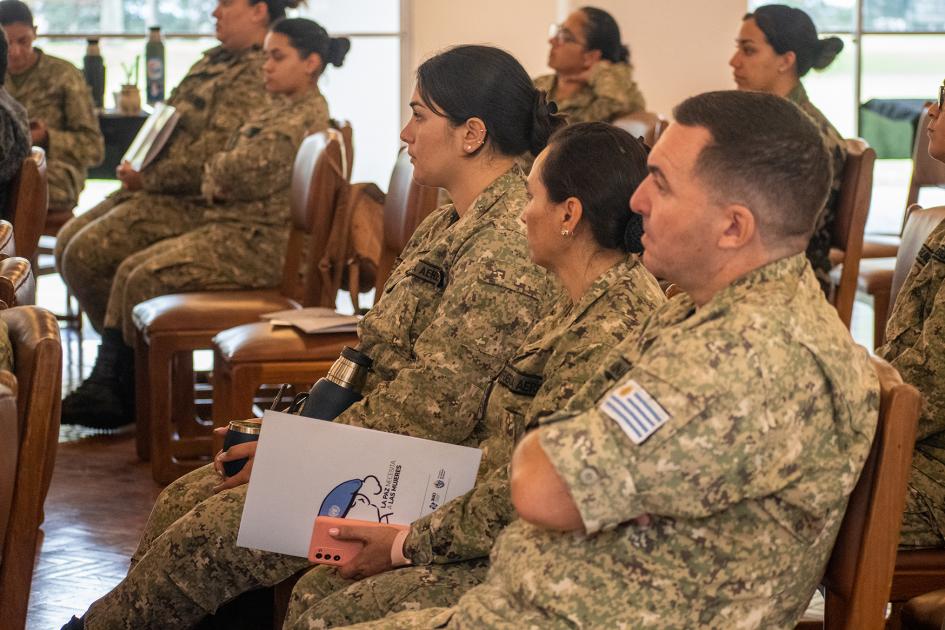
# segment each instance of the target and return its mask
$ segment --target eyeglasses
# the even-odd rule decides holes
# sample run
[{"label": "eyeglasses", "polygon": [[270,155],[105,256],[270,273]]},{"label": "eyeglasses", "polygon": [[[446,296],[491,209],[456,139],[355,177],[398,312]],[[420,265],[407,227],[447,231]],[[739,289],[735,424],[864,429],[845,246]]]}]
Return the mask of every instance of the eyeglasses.
[{"label": "eyeglasses", "polygon": [[567,28],[560,24],[552,24],[549,28],[549,39],[560,44],[575,43],[583,46],[584,44]]},{"label": "eyeglasses", "polygon": [[945,81],[940,87],[939,85],[938,100],[938,108],[940,112],[941,112],[945,103]]}]

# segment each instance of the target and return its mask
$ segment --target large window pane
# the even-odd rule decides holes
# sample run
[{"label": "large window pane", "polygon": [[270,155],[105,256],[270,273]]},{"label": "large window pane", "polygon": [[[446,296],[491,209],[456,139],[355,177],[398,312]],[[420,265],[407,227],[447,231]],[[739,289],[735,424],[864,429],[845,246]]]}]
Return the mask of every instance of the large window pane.
[{"label": "large window pane", "polygon": [[942,83],[943,69],[941,60],[945,54],[945,35],[866,35],[862,37],[863,55],[862,82],[862,97],[864,101],[874,98],[925,98],[932,100],[937,97],[938,87]]},{"label": "large window pane", "polygon": [[844,137],[856,136],[855,71],[855,52],[852,38],[848,36],[840,36],[844,43],[844,49],[831,65],[823,71],[811,70],[802,80],[811,100],[825,115]]},{"label": "large window pane", "polygon": [[864,31],[885,31],[896,32],[919,31],[940,31],[945,30],[945,0],[864,0]]},{"label": "large window pane", "polygon": [[308,6],[299,7],[299,15],[316,20],[332,33],[397,33],[400,29],[400,3],[396,0],[350,0],[326,2],[320,0],[309,2]]},{"label": "large window pane", "polygon": [[213,33],[213,23],[210,16],[217,0],[32,0],[29,4],[33,10],[40,32],[57,34],[102,32],[111,33],[145,33],[148,26],[159,25],[167,33]]},{"label": "large window pane", "polygon": [[810,15],[819,31],[846,32],[854,31],[856,24],[856,0],[749,0],[748,5],[750,10],[766,4],[771,4],[777,2],[802,9]]}]

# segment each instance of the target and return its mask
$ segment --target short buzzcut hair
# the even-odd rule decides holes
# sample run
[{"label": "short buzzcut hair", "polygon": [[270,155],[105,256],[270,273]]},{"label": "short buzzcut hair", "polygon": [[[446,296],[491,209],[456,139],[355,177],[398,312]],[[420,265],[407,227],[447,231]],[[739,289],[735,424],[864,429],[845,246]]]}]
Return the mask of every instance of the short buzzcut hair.
[{"label": "short buzzcut hair", "polygon": [[711,201],[720,204],[739,204],[748,207],[755,216],[762,239],[772,244],[783,241],[803,241],[805,246],[815,228],[817,217],[824,207],[832,179],[831,160],[821,134],[810,117],[788,100],[771,94],[733,90],[704,93],[687,99],[673,110],[676,123],[686,126],[706,128],[712,138],[702,149],[695,164],[695,174],[708,187]]},{"label": "short buzzcut hair", "polygon": [[16,23],[21,23],[31,27],[34,27],[34,18],[29,6],[19,0],[2,0],[0,3],[0,25],[4,26]]}]

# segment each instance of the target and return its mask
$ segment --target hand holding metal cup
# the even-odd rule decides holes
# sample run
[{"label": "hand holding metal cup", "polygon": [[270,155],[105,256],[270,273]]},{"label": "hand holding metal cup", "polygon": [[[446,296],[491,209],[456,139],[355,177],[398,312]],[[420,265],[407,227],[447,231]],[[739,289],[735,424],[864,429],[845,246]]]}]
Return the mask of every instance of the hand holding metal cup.
[{"label": "hand holding metal cup", "polygon": [[[261,429],[262,420],[256,419],[245,419],[230,421],[223,445],[223,450],[226,451],[231,447],[235,445],[258,440]],[[247,462],[249,458],[243,458],[236,460],[223,462],[223,467],[227,477],[231,477],[240,472]]]}]

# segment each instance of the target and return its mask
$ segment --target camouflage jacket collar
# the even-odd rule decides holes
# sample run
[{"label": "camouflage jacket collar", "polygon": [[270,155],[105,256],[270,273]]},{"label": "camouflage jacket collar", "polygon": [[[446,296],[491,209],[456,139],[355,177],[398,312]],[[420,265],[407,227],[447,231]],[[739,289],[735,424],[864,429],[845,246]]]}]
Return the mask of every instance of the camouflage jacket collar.
[{"label": "camouflage jacket collar", "polygon": [[697,309],[689,296],[684,294],[671,300],[658,316],[662,326],[685,323],[685,328],[692,328],[704,322],[724,316],[731,311],[734,305],[747,301],[753,296],[764,295],[763,300],[768,303],[773,302],[775,294],[782,293],[786,298],[795,292],[799,284],[806,281],[815,282],[811,268],[804,253],[798,253],[772,262],[751,271],[737,279],[714,295],[706,304]]},{"label": "camouflage jacket collar", "polygon": [[6,75],[6,80],[14,86],[19,86],[26,82],[30,77],[44,66],[47,59],[47,56],[42,49],[34,46],[33,50],[37,55],[36,62],[31,66],[22,72],[16,75],[11,74],[8,69]]},{"label": "camouflage jacket collar", "polygon": [[512,189],[524,189],[525,181],[525,174],[518,165],[513,165],[511,168],[497,178],[476,197],[469,211],[464,214],[462,218],[469,220],[477,220],[482,217],[495,207],[498,202]]},{"label": "camouflage jacket collar", "polygon": [[802,83],[798,82],[797,86],[788,94],[786,98],[800,107],[802,107],[810,102],[805,88]]},{"label": "camouflage jacket collar", "polygon": [[640,263],[639,258],[636,254],[627,254],[627,256],[602,274],[589,286],[578,302],[572,305],[565,293],[565,304],[570,305],[570,313],[567,319],[567,328],[577,321],[600,299],[607,294],[611,287],[629,275],[631,269]]},{"label": "camouflage jacket collar", "polygon": [[246,49],[238,51],[231,51],[220,45],[210,49],[205,52],[205,57],[208,62],[212,64],[221,64],[234,65],[241,62],[248,57],[258,55],[262,53],[262,46],[255,44]]}]

